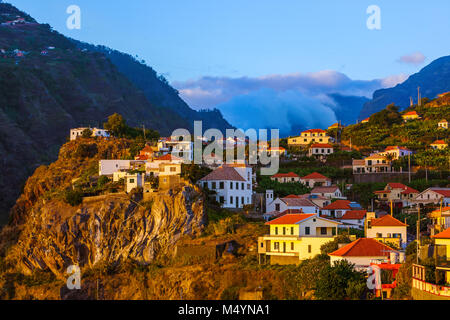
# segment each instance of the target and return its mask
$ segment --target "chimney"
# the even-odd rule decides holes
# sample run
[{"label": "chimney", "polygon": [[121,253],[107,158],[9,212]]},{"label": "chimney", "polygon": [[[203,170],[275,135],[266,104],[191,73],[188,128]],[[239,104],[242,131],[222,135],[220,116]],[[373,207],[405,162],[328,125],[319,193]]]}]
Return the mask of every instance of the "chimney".
[{"label": "chimney", "polygon": [[266,190],[265,199],[265,208],[266,213],[269,212],[268,209],[269,204],[271,204],[274,200],[274,191],[272,190]]}]

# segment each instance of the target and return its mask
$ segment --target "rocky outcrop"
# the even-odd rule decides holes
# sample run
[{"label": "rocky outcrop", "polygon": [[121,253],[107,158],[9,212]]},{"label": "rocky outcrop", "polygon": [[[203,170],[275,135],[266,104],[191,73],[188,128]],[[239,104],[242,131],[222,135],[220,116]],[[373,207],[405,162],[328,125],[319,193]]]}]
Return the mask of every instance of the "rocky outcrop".
[{"label": "rocky outcrop", "polygon": [[157,195],[150,210],[125,196],[110,196],[103,200],[73,208],[59,201],[51,201],[34,207],[16,245],[11,248],[11,254],[6,257],[15,261],[18,271],[28,274],[36,270],[49,270],[59,277],[64,278],[68,265],[78,265],[82,268],[89,268],[101,263],[117,265],[129,259],[142,264],[149,264],[159,255],[170,256],[179,237],[183,235],[196,235],[201,231],[204,224],[203,198],[195,186],[186,185],[177,191]]}]

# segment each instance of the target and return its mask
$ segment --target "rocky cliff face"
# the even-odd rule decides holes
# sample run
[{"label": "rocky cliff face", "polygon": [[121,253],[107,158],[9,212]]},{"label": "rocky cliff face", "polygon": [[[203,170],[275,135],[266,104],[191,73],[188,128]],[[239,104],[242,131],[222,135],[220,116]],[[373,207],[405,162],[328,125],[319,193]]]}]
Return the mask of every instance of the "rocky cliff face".
[{"label": "rocky cliff face", "polygon": [[[200,233],[205,223],[205,213],[203,205],[203,196],[198,188],[187,183],[183,187],[156,194],[151,203],[141,203],[126,194],[107,194],[103,196],[87,199],[80,205],[73,207],[63,201],[62,196],[64,191],[71,188],[72,179],[83,177],[90,172],[97,173],[96,165],[101,158],[121,158],[127,155],[130,141],[123,139],[80,139],[63,145],[57,161],[48,166],[39,167],[27,182],[23,193],[12,210],[13,223],[0,234],[0,247],[5,255],[6,263],[20,273],[31,274],[37,271],[50,271],[62,280],[69,265],[78,265],[83,269],[88,269],[100,264],[115,266],[127,260],[144,265],[149,263],[159,256],[170,256],[179,237],[183,235],[196,235]],[[88,155],[79,153],[80,149],[93,151]],[[6,238],[18,240],[8,242]]]}]

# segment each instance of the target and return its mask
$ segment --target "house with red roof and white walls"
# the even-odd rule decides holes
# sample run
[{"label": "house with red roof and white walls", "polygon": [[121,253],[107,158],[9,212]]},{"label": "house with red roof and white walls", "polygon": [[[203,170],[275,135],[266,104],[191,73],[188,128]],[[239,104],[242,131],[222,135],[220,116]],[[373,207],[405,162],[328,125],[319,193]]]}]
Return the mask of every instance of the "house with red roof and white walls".
[{"label": "house with red roof and white walls", "polygon": [[386,244],[395,246],[397,248],[402,249],[406,248],[407,242],[407,223],[402,222],[390,215],[385,215],[379,218],[375,218],[375,212],[369,212],[366,214],[365,233],[366,238],[372,238],[382,242]]},{"label": "house with red roof and white walls", "polygon": [[351,211],[347,211],[341,218],[337,219],[338,221],[342,223],[339,227],[344,229],[353,228],[364,230],[364,228],[367,210],[352,210]]},{"label": "house with red roof and white walls", "polygon": [[366,271],[372,263],[382,263],[391,262],[391,260],[400,261],[404,260],[404,256],[400,254],[400,252],[383,243],[371,238],[360,238],[350,243],[342,246],[335,251],[328,254],[330,257],[330,264],[333,265],[337,262],[344,260],[354,265],[355,270]]},{"label": "house with red roof and white walls", "polygon": [[377,200],[382,203],[386,203],[390,204],[392,202],[394,206],[399,207],[405,207],[414,204],[414,200],[420,192],[412,188],[401,183],[388,183],[383,190],[376,191],[373,193],[377,196]]},{"label": "house with red roof and white walls", "polygon": [[324,161],[328,155],[330,155],[334,153],[334,148],[331,144],[325,143],[314,143],[312,144],[311,144],[308,150],[308,156],[316,158],[316,159]]},{"label": "house with red roof and white walls", "polygon": [[360,205],[358,203],[349,201],[350,200],[336,200],[327,206],[322,208],[320,211],[321,212],[321,216],[329,217],[339,219],[343,217],[341,216],[344,216],[346,212],[354,210],[360,210],[362,209]]},{"label": "house with red roof and white walls", "polygon": [[[311,214],[315,214],[319,213],[320,207],[309,199],[294,195],[292,195],[282,198],[277,198],[272,201],[266,201],[266,212],[282,212],[291,209],[302,210],[303,213]],[[267,190],[266,193],[273,193],[272,190]],[[266,199],[268,199],[267,196],[266,194]]]},{"label": "house with red roof and white walls", "polygon": [[322,245],[334,239],[338,232],[339,222],[320,217],[315,214],[292,214],[288,213],[266,223],[269,228],[269,234],[258,238],[258,254],[260,263],[264,262],[272,264],[297,264],[306,259],[311,258],[321,253],[320,249]]},{"label": "house with red roof and white walls", "polygon": [[214,196],[217,202],[224,208],[243,208],[243,206],[252,204],[252,197],[253,193],[252,182],[253,176],[251,167],[245,164],[240,164],[230,165],[226,164],[216,169],[206,176],[201,179],[197,182],[200,186],[216,192]]},{"label": "house with red roof and white walls", "polygon": [[300,177],[296,174],[294,172],[291,172],[287,173],[278,173],[270,177],[272,181],[276,181],[280,183],[287,183],[300,182]]},{"label": "house with red roof and white walls", "polygon": [[438,204],[444,206],[450,206],[450,188],[445,188],[431,187],[418,194],[415,198],[415,203],[420,204]]},{"label": "house with red roof and white walls", "polygon": [[306,186],[310,188],[313,188],[317,186],[331,186],[332,182],[331,179],[319,173],[315,172],[300,178],[300,182]]}]

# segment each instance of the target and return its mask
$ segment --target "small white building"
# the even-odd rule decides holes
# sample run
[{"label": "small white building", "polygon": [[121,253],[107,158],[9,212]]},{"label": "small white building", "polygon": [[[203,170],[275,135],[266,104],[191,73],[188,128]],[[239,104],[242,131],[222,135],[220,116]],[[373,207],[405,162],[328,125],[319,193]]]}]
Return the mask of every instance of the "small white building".
[{"label": "small white building", "polygon": [[82,136],[83,131],[84,131],[87,129],[91,131],[92,133],[91,137],[110,137],[110,135],[108,131],[104,129],[94,128],[85,127],[81,127],[79,128],[75,128],[70,130],[70,139],[71,141],[75,140],[79,137]]},{"label": "small white building", "polygon": [[[275,211],[279,212],[283,212],[287,210],[300,210],[306,214],[315,214],[319,213],[319,206],[307,198],[303,198],[299,196],[290,196],[282,198],[277,198],[271,202],[266,201],[266,212],[271,212]],[[266,197],[267,200],[267,194]]]},{"label": "small white building", "polygon": [[291,172],[287,173],[278,173],[272,176],[271,175],[271,180],[274,181],[276,181],[280,183],[289,183],[298,182],[300,181],[300,177],[296,174],[294,172]]},{"label": "small white building", "polygon": [[444,129],[448,129],[448,121],[446,119],[442,119],[438,124],[438,128]]},{"label": "small white building", "polygon": [[388,156],[389,154],[392,158],[392,160],[397,160],[402,157],[409,156],[413,154],[413,151],[401,146],[388,146],[385,150],[384,152],[380,152],[379,154],[383,156]]},{"label": "small white building", "polygon": [[310,157],[314,157],[318,159],[324,159],[329,155],[333,154],[334,153],[334,149],[332,145],[328,144],[312,144],[308,150],[308,154]]},{"label": "small white building", "polygon": [[407,225],[395,218],[390,215],[385,215],[380,218],[373,218],[374,214],[375,213],[371,213],[366,216],[367,217],[366,238],[373,238],[377,240],[388,244],[390,243],[394,244],[400,248],[405,248],[407,243]]},{"label": "small white building", "polygon": [[252,196],[253,192],[252,185],[252,168],[244,164],[237,164],[235,165],[224,165],[216,169],[212,172],[198,181],[199,185],[212,191],[216,192],[215,198],[218,203],[220,203],[223,208],[241,208],[245,205],[252,205]]},{"label": "small white building", "polygon": [[99,163],[99,174],[100,176],[105,175],[112,175],[117,171],[122,171],[129,170],[131,167],[131,160],[100,160]]},{"label": "small white building", "polygon": [[366,216],[367,211],[365,210],[350,210],[352,211],[348,211],[337,221],[339,221],[343,224],[338,227],[343,228],[354,228],[362,230],[364,229],[364,227]]},{"label": "small white building", "polygon": [[125,177],[126,185],[126,192],[129,193],[135,188],[142,187],[144,186],[144,174],[140,173],[135,173],[133,174],[127,173]]},{"label": "small white building", "polygon": [[416,203],[428,204],[429,203],[439,204],[442,202],[443,206],[450,206],[450,188],[443,188],[431,187],[433,188],[429,188],[418,194],[414,201]]},{"label": "small white building", "polygon": [[306,176],[300,178],[300,182],[306,186],[312,188],[318,186],[331,186],[331,179],[319,173],[315,172],[312,173]]}]

